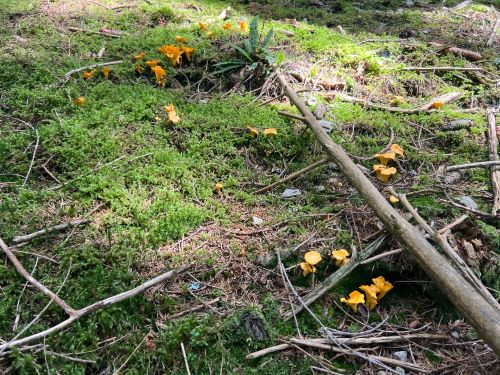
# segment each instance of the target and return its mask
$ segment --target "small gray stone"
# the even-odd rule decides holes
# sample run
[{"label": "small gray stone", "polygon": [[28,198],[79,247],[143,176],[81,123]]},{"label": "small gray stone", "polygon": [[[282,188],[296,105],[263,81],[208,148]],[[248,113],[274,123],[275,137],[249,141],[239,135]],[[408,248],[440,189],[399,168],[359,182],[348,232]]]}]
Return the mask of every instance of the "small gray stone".
[{"label": "small gray stone", "polygon": [[405,371],[401,366],[400,368],[399,366],[395,368],[395,370],[398,374],[403,375],[405,375]]},{"label": "small gray stone", "polygon": [[443,130],[446,131],[450,131],[464,129],[469,129],[474,123],[472,120],[468,119],[456,119],[458,120],[453,120],[444,125]]},{"label": "small gray stone", "polygon": [[315,187],[315,190],[318,192],[323,192],[325,190],[325,186],[323,185],[319,185]]},{"label": "small gray stone", "polygon": [[378,375],[386,375],[387,373],[385,371],[381,370],[382,371],[378,371],[377,374]]},{"label": "small gray stone", "polygon": [[317,99],[313,96],[309,96],[307,99],[307,103],[309,106],[313,106],[317,104]]},{"label": "small gray stone", "polygon": [[463,196],[458,198],[458,200],[464,205],[470,209],[475,210],[479,209],[478,208],[478,206],[476,202],[469,196]]},{"label": "small gray stone", "polygon": [[407,352],[403,350],[404,351],[398,351],[394,353],[394,356],[401,361],[406,362],[408,359],[408,354]]},{"label": "small gray stone", "polygon": [[264,222],[264,220],[256,216],[252,216],[252,221],[253,225],[257,226],[261,226]]},{"label": "small gray stone", "polygon": [[330,133],[332,130],[334,126],[335,125],[331,122],[326,120],[323,120],[319,121],[323,129],[326,133]]},{"label": "small gray stone", "polygon": [[302,193],[299,189],[289,188],[288,188],[282,193],[281,198],[287,199],[292,197],[301,195]]}]

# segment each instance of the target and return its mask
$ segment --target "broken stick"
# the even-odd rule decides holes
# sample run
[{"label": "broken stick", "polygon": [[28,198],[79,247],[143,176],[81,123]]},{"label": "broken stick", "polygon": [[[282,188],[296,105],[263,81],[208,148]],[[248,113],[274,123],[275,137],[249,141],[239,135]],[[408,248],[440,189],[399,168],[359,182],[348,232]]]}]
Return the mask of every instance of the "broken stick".
[{"label": "broken stick", "polygon": [[13,238],[12,242],[16,244],[27,242],[44,235],[56,232],[61,231],[69,227],[74,227],[79,225],[84,224],[89,222],[89,220],[86,219],[82,220],[76,220],[69,222],[57,225],[28,234],[27,235],[17,236]]}]

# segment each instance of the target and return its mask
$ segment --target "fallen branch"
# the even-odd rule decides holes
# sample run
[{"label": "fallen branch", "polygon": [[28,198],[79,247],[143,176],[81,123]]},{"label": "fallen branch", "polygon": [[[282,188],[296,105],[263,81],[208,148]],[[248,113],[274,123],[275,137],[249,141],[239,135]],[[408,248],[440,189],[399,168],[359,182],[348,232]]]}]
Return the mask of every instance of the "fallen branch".
[{"label": "fallen branch", "polygon": [[98,67],[121,64],[121,63],[125,62],[122,60],[117,60],[113,61],[101,63],[98,63],[74,69],[66,73],[65,74],[64,76],[66,80],[70,78],[73,74],[81,72],[85,70],[93,69]]},{"label": "fallen branch", "polygon": [[[352,338],[338,338],[339,342],[346,344],[355,345],[383,344],[392,343],[403,342],[411,340],[431,340],[442,341],[449,340],[449,337],[445,335],[429,334],[411,334],[407,335],[387,336],[374,337]],[[246,355],[246,359],[254,359],[262,357],[266,355],[291,348],[292,345],[285,343],[266,348]],[[321,344],[332,344],[328,339],[320,338],[314,338],[307,341]],[[293,338],[289,340],[293,343],[295,339]]]},{"label": "fallen branch", "polygon": [[403,252],[403,249],[396,249],[391,251],[385,252],[367,259],[359,263],[362,265],[365,265],[373,262],[383,258]]},{"label": "fallen branch", "polygon": [[[496,126],[495,110],[492,108],[488,108],[487,112],[488,128],[487,132],[488,146],[489,159],[492,161],[499,162],[500,158],[498,154],[498,141],[497,132],[500,128]],[[493,190],[494,199],[492,211],[492,215],[496,216],[497,212],[500,208],[500,167],[492,166],[491,169],[491,182]]]},{"label": "fallen branch", "polygon": [[13,238],[12,242],[17,244],[27,242],[32,240],[38,237],[57,232],[61,231],[69,227],[75,227],[79,225],[88,223],[90,220],[85,219],[83,220],[76,220],[69,222],[57,225],[25,235],[17,236]]},{"label": "fallen branch", "polygon": [[471,61],[478,61],[482,59],[482,55],[480,53],[473,51],[453,46],[449,47],[440,43],[430,42],[428,44],[429,46],[438,48],[438,53],[451,53],[456,56],[465,58]]},{"label": "fallen branch", "polygon": [[497,34],[497,30],[500,26],[500,17],[498,17],[492,28],[492,29],[486,44],[487,46],[491,46],[493,43]]},{"label": "fallen branch", "polygon": [[403,246],[415,259],[420,267],[430,276],[449,298],[454,305],[465,317],[489,346],[500,356],[500,311],[493,305],[469,283],[425,237],[419,230],[408,222],[387,200],[347,155],[340,145],[336,144],[324,131],[320,123],[286,81],[278,72],[277,77],[279,83],[285,89],[285,94],[305,118],[309,127],[328,155],[337,165],[346,178],[370,207],[386,228]]},{"label": "fallen branch", "polygon": [[443,169],[438,169],[438,174],[440,174],[458,170],[468,169],[479,168],[487,168],[495,166],[500,165],[500,160],[494,160],[492,161],[487,161],[471,163],[457,165],[445,167],[441,168]]},{"label": "fallen branch", "polygon": [[330,160],[329,158],[324,158],[314,163],[309,165],[302,169],[298,171],[293,173],[286,177],[269,185],[258,190],[253,193],[260,194],[268,191],[273,189],[278,186],[283,184],[289,181],[291,181],[303,176],[312,171],[323,165],[327,164]]},{"label": "fallen branch", "polygon": [[114,33],[99,31],[94,31],[80,28],[74,27],[68,27],[68,30],[74,32],[80,32],[89,34],[93,34],[98,35],[111,37],[115,38],[119,38],[121,36],[119,35]]},{"label": "fallen branch", "polygon": [[[321,297],[332,288],[352,272],[358,266],[379,248],[388,236],[385,232],[380,235],[372,242],[368,244],[363,253],[359,255],[355,254],[351,254],[351,259],[344,265],[318,285],[310,292],[303,297],[302,298],[302,303],[294,305],[293,310],[296,314],[304,309],[304,305],[308,306],[309,305]],[[284,314],[284,319],[287,320],[293,317],[292,311],[289,311]]]},{"label": "fallen branch", "polygon": [[[0,237],[0,246],[3,251],[14,266],[17,272],[27,280],[31,284],[37,289],[51,299],[66,312],[69,316],[74,316],[77,312],[62,299],[41,283],[30,274],[23,266],[11,250]],[[3,346],[0,344],[0,352]]]},{"label": "fallen branch", "polygon": [[407,114],[428,113],[437,111],[433,109],[434,103],[439,102],[445,104],[453,101],[457,99],[462,95],[458,92],[452,92],[440,96],[433,99],[427,103],[418,107],[406,109],[407,108],[392,107],[376,104],[370,101],[350,96],[346,94],[342,93],[331,93],[323,95],[327,99],[333,99],[337,98],[342,101],[350,103],[359,104],[365,108],[370,109],[379,110],[383,110],[391,112]]},{"label": "fallen branch", "polygon": [[169,271],[146,282],[130,290],[97,302],[81,309],[77,310],[67,319],[52,327],[45,330],[24,338],[9,342],[0,345],[0,351],[40,340],[52,334],[60,331],[83,317],[93,313],[101,309],[115,304],[131,298],[140,294],[152,287],[168,280],[187,270],[190,266],[181,266],[179,268]]},{"label": "fallen branch", "polygon": [[[478,277],[474,273],[456,251],[452,248],[447,239],[446,233],[451,230],[452,226],[443,228],[444,232],[436,231],[422,218],[414,207],[409,202],[405,194],[398,194],[391,186],[388,189],[390,193],[398,197],[401,203],[417,222],[441,248],[448,258],[449,260],[475,290],[478,293],[498,311],[500,312],[500,305],[487,289]],[[455,226],[456,222],[452,224]]]}]

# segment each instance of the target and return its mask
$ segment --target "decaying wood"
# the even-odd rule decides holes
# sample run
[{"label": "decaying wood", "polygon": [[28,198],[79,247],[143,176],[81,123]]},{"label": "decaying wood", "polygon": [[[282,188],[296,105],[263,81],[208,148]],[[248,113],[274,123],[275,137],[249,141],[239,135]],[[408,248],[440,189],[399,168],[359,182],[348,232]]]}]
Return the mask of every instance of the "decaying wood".
[{"label": "decaying wood", "polygon": [[389,231],[415,259],[421,268],[435,281],[438,286],[475,329],[484,340],[500,356],[500,311],[472,286],[425,237],[417,228],[409,223],[387,200],[366,176],[361,171],[350,158],[340,145],[336,144],[327,133],[325,133],[320,123],[310,111],[306,105],[293,90],[281,74],[277,74],[278,81],[285,90],[285,94],[298,109],[307,122],[311,130],[326,152],[338,166],[346,178],[357,191]]},{"label": "decaying wood", "polygon": [[432,47],[435,47],[439,49],[438,52],[441,53],[451,53],[459,57],[462,57],[472,61],[478,61],[482,59],[482,55],[480,53],[473,51],[453,46],[449,47],[442,44],[441,43],[429,42],[428,45]]},{"label": "decaying wood", "polygon": [[[497,133],[499,129],[496,125],[495,110],[492,108],[488,108],[487,112],[488,128],[487,132],[488,138],[488,149],[489,157],[490,161],[500,161],[498,153],[498,140]],[[500,167],[496,166],[491,166],[491,181],[493,189],[494,199],[492,211],[492,215],[495,216],[500,209]]]},{"label": "decaying wood", "polygon": [[54,226],[25,235],[17,236],[13,238],[12,242],[16,244],[27,242],[39,237],[56,232],[61,231],[69,227],[74,227],[79,225],[88,223],[89,221],[87,218],[82,220],[76,220]]},{"label": "decaying wood", "polygon": [[132,289],[99,301],[78,310],[73,308],[44,285],[30,275],[25,269],[2,239],[0,237],[0,247],[15,267],[17,272],[44,294],[48,296],[51,300],[62,308],[69,316],[69,318],[52,327],[29,336],[19,339],[12,340],[0,345],[0,353],[11,348],[38,341],[69,326],[76,321],[101,309],[131,298],[140,294],[152,287],[166,281],[187,270],[190,266],[182,266],[176,269],[169,271],[146,282]]},{"label": "decaying wood", "polygon": [[357,104],[359,104],[365,108],[369,109],[389,111],[390,112],[409,114],[413,114],[425,112],[430,112],[435,111],[433,108],[434,103],[439,102],[445,104],[453,101],[457,99],[461,96],[461,92],[454,92],[445,94],[440,96],[433,99],[427,103],[418,107],[406,109],[407,108],[392,107],[376,104],[368,100],[366,100],[347,95],[347,94],[334,92],[336,93],[328,93],[323,96],[327,99],[333,99],[337,98],[342,101]]},{"label": "decaying wood", "polygon": [[493,43],[497,34],[497,31],[500,26],[500,17],[498,17],[492,28],[491,32],[486,44],[487,46],[491,46]]},{"label": "decaying wood", "polygon": [[[318,285],[310,292],[303,297],[302,296],[302,301],[305,305],[309,305],[321,297],[332,288],[335,286],[354,270],[363,261],[369,258],[382,244],[389,235],[386,233],[381,233],[375,240],[368,244],[362,253],[358,254],[351,254],[351,259],[334,273],[325,279],[322,283]],[[301,303],[293,306],[293,310],[296,314],[304,309],[304,305]],[[293,317],[292,311],[290,311],[284,314],[284,319],[289,319]]]},{"label": "decaying wood", "polygon": [[500,165],[500,160],[494,160],[492,161],[487,161],[471,163],[455,165],[446,167],[441,168],[443,169],[438,169],[438,174],[446,173],[449,172],[459,170],[478,168],[487,168],[496,166]]},{"label": "decaying wood", "polygon": [[74,27],[68,27],[68,30],[74,32],[80,32],[85,33],[98,35],[116,38],[118,38],[121,36],[120,35],[107,32],[98,31],[94,31],[80,28]]},{"label": "decaying wood", "polygon": [[260,189],[254,192],[256,194],[260,194],[268,191],[273,189],[278,186],[283,184],[289,181],[291,181],[303,176],[312,171],[323,165],[328,163],[331,160],[328,158],[324,158],[311,164],[300,170],[293,173],[282,179]]}]

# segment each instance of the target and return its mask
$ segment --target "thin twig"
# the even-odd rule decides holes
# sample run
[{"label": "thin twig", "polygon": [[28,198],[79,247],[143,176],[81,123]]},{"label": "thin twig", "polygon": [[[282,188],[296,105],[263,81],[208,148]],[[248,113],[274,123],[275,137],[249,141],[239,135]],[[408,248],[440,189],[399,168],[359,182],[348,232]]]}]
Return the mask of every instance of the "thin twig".
[{"label": "thin twig", "polygon": [[46,235],[52,233],[61,231],[69,227],[73,227],[77,226],[81,224],[85,224],[89,222],[89,220],[75,220],[73,221],[57,225],[25,235],[19,236],[14,237],[12,241],[17,244],[20,243],[28,242],[38,237]]},{"label": "thin twig", "polygon": [[[488,108],[487,112],[488,128],[487,132],[488,138],[488,149],[489,157],[490,161],[500,161],[500,158],[498,154],[498,145],[499,143],[497,135],[497,130],[500,130],[496,127],[495,108]],[[492,166],[491,169],[491,182],[493,190],[494,201],[492,211],[492,216],[495,216],[500,209],[500,167]]]},{"label": "thin twig", "polygon": [[68,315],[73,316],[77,311],[70,306],[62,299],[55,294],[49,289],[32,276],[30,274],[23,266],[11,250],[0,237],[0,246],[3,251],[14,266],[17,272],[22,276],[36,288],[52,300],[65,311]]},{"label": "thin twig", "polygon": [[463,164],[456,165],[445,167],[443,171],[444,173],[459,170],[477,168],[486,168],[493,167],[499,165],[500,165],[500,160],[494,160],[492,161],[488,161],[478,162]]},{"label": "thin twig", "polygon": [[278,111],[279,114],[285,116],[285,117],[289,117],[297,120],[304,121],[302,122],[306,121],[304,117],[291,113],[284,111]]},{"label": "thin twig", "polygon": [[273,189],[278,186],[290,181],[294,180],[305,175],[310,172],[326,164],[332,160],[330,158],[326,157],[299,170],[291,174],[284,178],[262,188],[255,191],[254,194],[260,194],[268,191]]},{"label": "thin twig", "polygon": [[371,263],[375,261],[386,257],[389,256],[403,252],[403,249],[396,249],[391,251],[385,252],[367,259],[359,263],[362,265],[365,265]]},{"label": "thin twig", "polygon": [[182,266],[176,269],[171,270],[144,283],[132,289],[94,303],[76,311],[74,315],[54,326],[45,330],[21,339],[16,340],[0,345],[0,352],[6,349],[34,342],[42,339],[69,326],[73,323],[81,318],[101,309],[123,301],[131,298],[142,293],[156,285],[164,282],[187,270],[190,266]]},{"label": "thin twig", "polygon": [[189,366],[185,349],[183,342],[182,343],[182,340],[180,344],[183,356],[186,369],[187,375],[191,375],[191,372]]},{"label": "thin twig", "polygon": [[94,64],[74,69],[64,74],[65,79],[69,79],[73,74],[78,73],[82,71],[91,69],[104,66],[115,65],[120,64],[124,62],[123,60],[114,60],[114,61],[99,63]]}]

